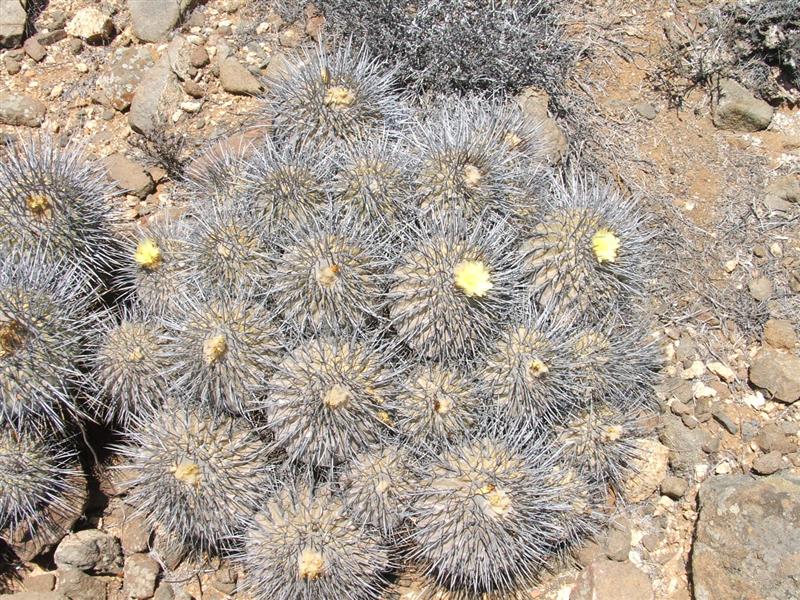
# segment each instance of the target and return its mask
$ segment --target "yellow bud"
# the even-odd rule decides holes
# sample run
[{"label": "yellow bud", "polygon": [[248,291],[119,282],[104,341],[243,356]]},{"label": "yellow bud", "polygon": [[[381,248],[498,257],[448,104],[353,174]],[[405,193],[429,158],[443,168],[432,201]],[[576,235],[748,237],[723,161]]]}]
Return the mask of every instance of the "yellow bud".
[{"label": "yellow bud", "polygon": [[337,280],[340,269],[338,265],[329,265],[317,270],[315,276],[318,283],[327,288],[333,287]]},{"label": "yellow bud", "polygon": [[481,261],[462,261],[454,267],[455,285],[459,288],[469,297],[484,297],[493,286],[490,277],[490,272]]},{"label": "yellow bud", "polygon": [[353,105],[356,99],[355,93],[351,90],[342,86],[333,86],[327,90],[323,101],[326,106],[334,108],[347,108]]},{"label": "yellow bud", "polygon": [[160,249],[153,239],[143,239],[138,245],[133,258],[140,267],[150,270],[156,269],[161,264],[162,258]]},{"label": "yellow bud", "polygon": [[506,515],[511,509],[511,499],[507,493],[493,484],[488,484],[478,490],[478,492],[485,500],[490,511],[497,515]]},{"label": "yellow bud", "polygon": [[467,164],[463,170],[463,178],[464,182],[468,187],[475,188],[479,185],[482,179],[482,174],[479,168],[471,164]]},{"label": "yellow bud", "polygon": [[44,216],[51,207],[50,199],[46,196],[41,194],[35,194],[30,196],[26,199],[26,203],[29,210],[33,213],[39,216]]},{"label": "yellow bud", "polygon": [[0,324],[0,358],[4,358],[13,355],[18,348],[23,344],[23,330],[21,325],[15,321],[11,321]]},{"label": "yellow bud", "polygon": [[197,487],[201,484],[202,474],[199,466],[195,463],[182,461],[182,462],[172,469],[173,474],[176,479],[191,486]]},{"label": "yellow bud", "polygon": [[620,240],[612,231],[605,229],[601,229],[596,232],[592,238],[592,248],[596,258],[599,263],[616,262],[618,256],[618,252],[621,244]]},{"label": "yellow bud", "polygon": [[453,404],[452,400],[446,397],[437,397],[434,401],[434,409],[436,413],[443,415],[448,413],[452,408]]},{"label": "yellow bud", "polygon": [[528,368],[529,373],[535,378],[541,377],[549,372],[549,369],[545,363],[539,359],[534,359],[529,363]]},{"label": "yellow bud", "polygon": [[323,575],[325,563],[323,555],[317,551],[306,548],[304,548],[298,557],[298,577],[301,579],[312,580],[316,580]]},{"label": "yellow bud", "polygon": [[207,365],[211,365],[215,363],[227,352],[228,346],[225,336],[221,334],[207,339],[203,342],[203,355]]},{"label": "yellow bud", "polygon": [[339,384],[336,384],[328,390],[323,398],[323,404],[328,407],[334,409],[347,404],[351,399],[351,392],[346,387]]}]

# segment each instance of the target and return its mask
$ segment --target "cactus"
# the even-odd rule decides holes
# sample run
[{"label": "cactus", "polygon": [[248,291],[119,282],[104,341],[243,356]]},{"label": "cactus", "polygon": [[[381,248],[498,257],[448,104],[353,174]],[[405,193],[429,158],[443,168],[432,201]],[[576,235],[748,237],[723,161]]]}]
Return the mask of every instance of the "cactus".
[{"label": "cactus", "polygon": [[378,450],[365,452],[356,456],[340,476],[339,480],[342,491],[342,499],[354,522],[367,524],[377,529],[385,538],[390,536],[402,522],[404,515],[406,495],[411,488],[409,471],[406,465],[408,459],[406,450],[401,446],[389,444]]},{"label": "cactus", "polygon": [[163,328],[152,318],[136,308],[124,308],[119,320],[107,319],[100,326],[96,353],[89,360],[91,367],[89,386],[94,404],[94,412],[107,423],[118,422],[127,427],[133,418],[161,407],[166,400],[168,385],[164,372],[169,356],[166,350]]},{"label": "cactus", "polygon": [[60,516],[65,516],[75,511],[76,499],[81,493],[80,487],[83,483],[83,473],[80,469],[77,453],[65,442],[53,442],[35,434],[20,435],[5,427],[0,430],[0,536],[9,541],[27,537],[33,539],[62,532],[57,524]]},{"label": "cactus", "polygon": [[329,486],[298,482],[283,487],[275,496],[265,503],[261,512],[254,518],[245,538],[240,560],[245,572],[244,589],[256,600],[326,600],[336,598],[346,598],[354,600],[378,600],[384,585],[383,575],[390,567],[388,553],[377,531],[358,524],[349,517],[341,501]]},{"label": "cactus", "polygon": [[83,415],[83,411],[72,393],[82,380],[79,369],[88,335],[96,327],[99,316],[91,312],[92,289],[83,270],[56,265],[38,256],[21,257],[6,255],[0,263],[0,417],[16,431],[38,429],[52,429],[63,431],[71,421]]},{"label": "cactus", "polygon": [[478,426],[481,421],[485,407],[476,381],[465,374],[457,367],[423,363],[414,368],[400,385],[400,391],[397,397],[397,415],[395,429],[411,448],[440,447],[448,443],[457,441],[469,431]]},{"label": "cactus", "polygon": [[383,233],[357,219],[346,216],[339,218],[329,212],[316,217],[311,217],[301,226],[287,229],[277,242],[281,256],[275,259],[275,264],[270,280],[270,296],[280,314],[289,322],[301,330],[357,330],[369,322],[378,321],[382,316],[388,266],[386,241]]},{"label": "cactus", "polygon": [[291,144],[306,145],[310,142],[341,141],[352,143],[365,139],[373,130],[387,126],[396,127],[406,114],[395,88],[394,72],[386,70],[380,62],[370,57],[364,48],[356,49],[350,43],[338,46],[329,54],[322,45],[287,64],[286,73],[270,82],[265,108],[265,114],[279,137]]},{"label": "cactus", "polygon": [[266,378],[275,366],[283,351],[282,338],[266,308],[237,298],[220,290],[216,297],[204,299],[202,289],[193,294],[187,289],[177,301],[174,312],[163,319],[168,359],[165,373],[171,380],[175,390],[180,390],[193,398],[218,410],[240,415],[248,411],[263,393]]},{"label": "cactus", "polygon": [[419,479],[410,494],[409,519],[414,526],[408,538],[411,545],[410,558],[445,588],[479,596],[485,593],[513,593],[530,584],[547,559],[550,547],[559,537],[559,521],[569,509],[562,498],[570,497],[573,491],[567,478],[553,476],[559,468],[555,455],[542,440],[524,433],[499,435],[494,426],[490,426],[469,439],[433,455],[416,466]]},{"label": "cactus", "polygon": [[377,444],[380,436],[392,422],[396,389],[394,373],[391,364],[392,354],[378,338],[361,340],[354,335],[348,338],[316,338],[300,343],[282,361],[269,381],[266,399],[258,405],[263,411],[278,445],[285,449],[290,459],[316,466],[329,466],[344,461]]},{"label": "cactus", "polygon": [[406,245],[391,278],[388,296],[391,321],[399,339],[415,351],[429,358],[463,360],[485,347],[519,298],[520,288],[517,266],[509,260],[514,239],[513,233],[502,223],[491,224],[488,220],[468,221],[453,215],[439,215],[417,227],[408,225]]},{"label": "cactus", "polygon": [[634,201],[623,197],[617,190],[593,177],[573,177],[565,183],[555,183],[554,198],[541,221],[532,226],[521,248],[521,259],[532,298],[542,306],[556,303],[561,309],[570,306],[598,317],[618,308],[621,302],[640,296],[646,291],[645,276],[650,258],[649,243],[651,236],[646,229],[646,219]]},{"label": "cactus", "polygon": [[107,178],[105,170],[98,164],[87,160],[84,147],[72,142],[62,148],[56,141],[46,136],[28,142],[20,141],[6,148],[5,160],[0,162],[0,246],[5,254],[14,251],[24,255],[37,254],[52,266],[73,265],[96,283],[108,283],[120,264],[122,251],[115,232],[121,217],[114,207],[117,191]]},{"label": "cactus", "polygon": [[218,414],[199,407],[188,407],[185,398],[180,405],[171,404],[156,412],[135,418],[134,426],[125,432],[124,444],[115,448],[125,461],[119,466],[127,493],[126,502],[153,528],[158,528],[179,543],[199,552],[215,550],[230,544],[246,518],[252,515],[274,488],[281,457],[273,451],[270,443],[253,432],[249,423],[238,418]]}]

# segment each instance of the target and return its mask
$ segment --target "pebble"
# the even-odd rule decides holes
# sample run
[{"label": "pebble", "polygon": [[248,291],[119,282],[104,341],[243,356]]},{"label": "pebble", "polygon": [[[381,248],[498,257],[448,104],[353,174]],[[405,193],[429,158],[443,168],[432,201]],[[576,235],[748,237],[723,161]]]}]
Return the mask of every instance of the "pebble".
[{"label": "pebble", "polygon": [[21,64],[16,60],[10,56],[6,55],[3,59],[5,69],[9,75],[14,75],[20,72],[21,68]]},{"label": "pebble", "polygon": [[680,416],[689,414],[693,411],[689,406],[680,401],[676,400],[670,404],[670,409],[673,414]]},{"label": "pebble", "polygon": [[763,339],[765,343],[777,349],[793,350],[797,344],[797,336],[795,332],[793,324],[789,320],[769,319],[766,323],[764,327]]},{"label": "pebble", "polygon": [[726,365],[720,362],[715,361],[707,364],[708,370],[724,381],[728,383],[735,381],[736,377],[734,371]]},{"label": "pebble", "polygon": [[41,62],[46,56],[47,52],[35,36],[27,39],[23,45],[23,48],[25,52],[30,58],[36,62]]},{"label": "pebble", "polygon": [[657,114],[655,107],[649,103],[644,102],[634,105],[633,109],[642,117],[648,120],[652,120],[656,118]]},{"label": "pebble", "polygon": [[227,58],[220,64],[220,81],[224,90],[230,93],[240,95],[256,95],[260,93],[262,89],[260,82],[242,65],[233,58]]},{"label": "pebble", "polygon": [[191,79],[183,82],[183,88],[186,93],[190,96],[194,98],[200,98],[204,97],[205,93],[204,89],[201,85]]},{"label": "pebble", "polygon": [[129,598],[136,600],[143,600],[152,597],[155,592],[157,579],[160,572],[160,565],[146,554],[133,554],[125,559],[124,576],[124,589]]},{"label": "pebble", "polygon": [[95,529],[87,529],[66,536],[57,547],[54,556],[54,562],[60,569],[72,568],[99,574],[118,575],[122,569],[122,554],[119,542],[115,537]]},{"label": "pebble", "polygon": [[103,163],[110,177],[122,190],[135,196],[140,199],[144,199],[149,194],[155,190],[155,185],[149,175],[144,168],[120,153],[116,153],[104,158]]},{"label": "pebble", "polygon": [[762,392],[758,391],[754,393],[746,395],[742,398],[742,402],[752,408],[757,409],[762,409],[765,405],[766,401]]},{"label": "pebble", "polygon": [[749,91],[737,82],[731,79],[723,79],[719,84],[719,96],[716,109],[713,116],[713,121],[716,127],[727,130],[749,132],[764,130],[768,127],[772,119],[774,109],[766,102],[753,96]]},{"label": "pebble", "polygon": [[706,368],[702,361],[696,360],[691,364],[691,366],[683,370],[680,375],[681,378],[686,380],[695,379],[702,376],[705,372]]},{"label": "pebble", "polygon": [[770,280],[765,277],[758,277],[760,278],[752,279],[748,284],[748,288],[751,295],[756,301],[766,301],[773,295],[773,286]]},{"label": "pebble", "polygon": [[718,406],[712,408],[712,416],[731,434],[735,435],[739,431],[739,427],[725,411]]},{"label": "pebble", "polygon": [[179,21],[183,12],[191,4],[191,0],[128,0],[128,7],[131,17],[133,34],[139,39],[146,42],[155,42],[164,40]]},{"label": "pebble", "polygon": [[730,463],[726,461],[721,461],[715,468],[715,474],[720,475],[724,475],[729,474],[733,471]]},{"label": "pebble", "polygon": [[82,8],[76,12],[72,19],[66,24],[65,30],[70,35],[81,39],[91,44],[103,44],[108,42],[113,36],[115,32],[114,25],[111,18],[96,8]]},{"label": "pebble", "polygon": [[694,399],[700,399],[713,398],[718,396],[717,390],[703,383],[704,382],[697,381],[692,387],[692,391]]},{"label": "pebble", "polygon": [[676,500],[684,496],[688,488],[688,484],[686,480],[682,478],[673,476],[667,476],[662,482],[660,488],[662,494]]},{"label": "pebble", "polygon": [[749,372],[749,377],[752,384],[769,392],[774,399],[786,403],[792,403],[800,399],[800,358],[793,355],[776,351],[764,346],[752,359]]},{"label": "pebble", "polygon": [[627,519],[619,519],[610,525],[606,538],[605,547],[606,556],[610,559],[621,562],[628,560],[628,556],[631,548],[631,534],[630,525]]},{"label": "pebble", "polygon": [[193,48],[191,52],[189,57],[189,61],[192,66],[196,68],[200,68],[204,67],[209,64],[210,58],[206,49],[201,46]]},{"label": "pebble", "polygon": [[180,104],[180,109],[188,113],[196,113],[200,111],[202,106],[202,102],[190,101],[185,101]]},{"label": "pebble", "polygon": [[623,492],[625,498],[628,502],[635,503],[646,499],[657,490],[667,473],[670,452],[667,447],[655,440],[649,439],[640,439],[635,442],[638,449],[633,460],[635,464],[634,475],[625,481]]},{"label": "pebble", "polygon": [[15,126],[39,127],[43,122],[46,114],[47,108],[43,103],[33,97],[5,92],[0,92],[0,124]]},{"label": "pebble", "polygon": [[786,467],[786,466],[779,451],[773,451],[769,453],[758,457],[753,462],[752,468],[754,472],[760,475],[770,475],[779,471]]}]

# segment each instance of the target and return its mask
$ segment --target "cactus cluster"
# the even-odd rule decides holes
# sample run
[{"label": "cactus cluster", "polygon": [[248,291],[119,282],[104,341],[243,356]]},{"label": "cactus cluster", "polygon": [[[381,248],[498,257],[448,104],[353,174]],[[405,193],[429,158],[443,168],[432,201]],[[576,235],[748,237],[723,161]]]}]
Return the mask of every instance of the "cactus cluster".
[{"label": "cactus cluster", "polygon": [[[310,53],[291,65],[264,101],[272,130],[248,149],[211,148],[189,172],[181,193],[187,198],[187,217],[117,231],[112,209],[100,206],[114,191],[91,166],[76,163],[72,148],[61,149],[48,140],[27,147],[0,169],[0,191],[12,200],[0,219],[9,256],[0,273],[0,366],[1,372],[0,525],[18,528],[66,493],[57,482],[70,454],[40,448],[26,438],[47,431],[62,435],[91,417],[121,430],[115,445],[125,500],[152,528],[198,552],[228,552],[244,566],[243,586],[257,599],[390,598],[406,573],[417,573],[425,592],[467,599],[516,597],[546,566],[600,526],[600,507],[631,470],[651,402],[656,360],[642,311],[649,240],[644,215],[635,203],[593,177],[563,177],[544,165],[538,124],[498,101],[450,98],[414,105],[394,88],[395,76],[362,51],[347,47]],[[66,207],[81,212],[71,242],[57,223]],[[18,466],[4,449],[30,443],[17,453],[33,466]],[[36,193],[50,199],[45,210],[29,206]]]}]

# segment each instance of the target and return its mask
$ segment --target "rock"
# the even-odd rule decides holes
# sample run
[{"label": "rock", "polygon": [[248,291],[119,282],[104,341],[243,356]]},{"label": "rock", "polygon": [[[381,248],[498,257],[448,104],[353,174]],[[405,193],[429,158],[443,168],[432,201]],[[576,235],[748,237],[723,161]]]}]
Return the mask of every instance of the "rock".
[{"label": "rock", "polygon": [[124,555],[146,552],[149,548],[151,534],[150,530],[142,520],[134,517],[126,520],[122,527],[120,538]]},{"label": "rock", "polygon": [[739,428],[735,421],[719,406],[712,407],[711,413],[715,420],[717,420],[730,434],[734,435],[738,433]]},{"label": "rock", "polygon": [[766,323],[764,328],[763,339],[765,343],[774,348],[778,349],[793,350],[797,344],[797,337],[793,326],[791,322],[787,320],[769,319]]},{"label": "rock", "polygon": [[750,382],[754,385],[768,391],[774,399],[786,403],[792,403],[800,399],[800,359],[793,355],[779,352],[766,347],[763,347],[752,360],[749,373]]},{"label": "rock", "polygon": [[686,480],[682,478],[673,476],[668,476],[661,482],[661,493],[666,496],[675,500],[679,499],[684,496],[688,488],[688,484]]},{"label": "rock", "polygon": [[68,598],[59,592],[16,592],[18,593],[6,594],[0,594],[0,600],[73,600]]},{"label": "rock", "polygon": [[153,58],[149,50],[143,47],[116,48],[112,56],[106,58],[106,65],[102,73],[97,80],[97,87],[102,99],[103,103],[119,111],[123,111],[129,108],[138,85],[142,80],[146,72],[154,63]]},{"label": "rock", "polygon": [[132,100],[129,115],[129,124],[133,130],[143,134],[150,132],[165,123],[169,115],[173,114],[182,98],[182,90],[165,54],[156,64],[147,71],[138,86]]},{"label": "rock", "polygon": [[111,179],[121,188],[128,193],[142,199],[155,190],[155,185],[147,172],[140,166],[120,153],[116,153],[104,158],[103,163],[106,168]]},{"label": "rock", "polygon": [[45,49],[35,37],[31,37],[24,42],[23,47],[24,51],[30,58],[36,62],[42,61],[45,57],[47,53]]},{"label": "rock", "polygon": [[797,451],[798,447],[795,435],[790,436],[786,434],[780,425],[776,423],[769,423],[762,428],[753,440],[760,449],[766,453],[776,451],[782,454],[789,454]]},{"label": "rock", "polygon": [[284,78],[288,73],[290,68],[291,62],[287,55],[283,52],[277,52],[269,57],[269,62],[263,73],[265,78],[269,81],[278,81]]},{"label": "rock", "polygon": [[753,132],[766,129],[770,124],[774,110],[769,104],[762,100],[756,98],[745,88],[735,81],[730,79],[720,81],[718,103],[713,118],[713,122],[718,128],[733,131]]},{"label": "rock", "polygon": [[756,479],[746,476],[725,476],[711,478],[701,485],[699,493],[699,511],[694,544],[692,550],[690,571],[696,600],[715,600],[723,598],[743,598],[786,599],[796,597],[800,567],[800,476],[782,474]]},{"label": "rock", "polygon": [[227,595],[231,595],[235,593],[236,589],[237,575],[230,567],[221,567],[214,575],[212,582],[212,586],[217,590]]},{"label": "rock", "polygon": [[194,98],[201,98],[205,96],[205,91],[201,85],[194,81],[190,79],[183,83],[183,88],[185,92],[189,95]]},{"label": "rock", "polygon": [[771,200],[786,203],[791,207],[791,203],[800,203],[800,175],[793,174],[779,177],[772,181],[767,187],[765,191],[765,204]]},{"label": "rock", "polygon": [[3,58],[4,67],[9,75],[14,75],[20,72],[21,68],[21,64],[16,60],[10,56],[6,54]]},{"label": "rock", "polygon": [[54,556],[55,564],[62,569],[72,568],[99,574],[118,575],[122,569],[122,556],[120,544],[117,538],[95,529],[89,529],[70,534],[61,541],[56,550]]},{"label": "rock", "polygon": [[605,547],[606,555],[609,559],[621,562],[627,561],[631,546],[631,535],[630,524],[625,520],[618,520],[610,525],[606,540]]},{"label": "rock", "polygon": [[24,36],[27,20],[27,0],[0,0],[0,48],[14,48],[19,46]]},{"label": "rock", "polygon": [[654,600],[654,595],[649,577],[629,562],[617,562],[609,560],[599,560],[594,562],[582,571],[578,578],[576,583],[569,596],[569,600]]},{"label": "rock", "polygon": [[155,592],[157,579],[160,572],[160,565],[146,554],[135,554],[130,556],[125,560],[124,575],[124,589],[129,598],[136,600],[140,600],[151,598]]},{"label": "rock", "polygon": [[753,461],[752,468],[754,472],[760,475],[771,475],[781,470],[787,466],[782,459],[780,452],[772,451],[767,454],[759,456]]},{"label": "rock", "polygon": [[96,577],[92,577],[78,569],[72,568],[58,570],[58,580],[57,591],[64,595],[71,600],[106,600],[107,596],[107,591],[104,581],[100,578]]},{"label": "rock", "polygon": [[[67,38],[68,36],[65,30],[62,28],[37,34],[37,39],[42,46],[50,46]],[[76,37],[71,39],[77,39]]]},{"label": "rock", "polygon": [[220,79],[223,89],[229,93],[243,95],[256,95],[260,93],[262,89],[260,82],[242,65],[233,58],[228,58],[223,61],[220,66]]},{"label": "rock", "polygon": [[[686,428],[679,418],[665,414],[662,418],[662,427],[658,438],[669,450],[669,463],[676,472],[688,474],[694,470],[694,465],[706,461],[702,450],[703,444],[709,441],[708,436],[702,429],[691,430]],[[664,478],[666,475],[666,469],[664,469]],[[663,481],[663,476],[658,484]]]},{"label": "rock", "polygon": [[712,362],[707,365],[708,370],[724,381],[728,383],[735,381],[736,377],[735,373],[730,367],[720,362]]},{"label": "rock", "polygon": [[673,414],[680,416],[691,414],[692,410],[689,406],[682,402],[675,399],[670,406],[670,409]]},{"label": "rock", "polygon": [[204,67],[209,64],[210,60],[208,53],[204,47],[200,46],[195,46],[192,50],[189,57],[189,62],[192,66],[196,68],[200,68]]},{"label": "rock", "polygon": [[702,361],[696,360],[695,359],[689,367],[681,371],[680,375],[682,379],[687,380],[694,379],[702,376],[705,372],[706,368]]},{"label": "rock", "polygon": [[161,582],[158,587],[153,597],[153,600],[175,600],[175,594],[171,583]]},{"label": "rock", "polygon": [[26,576],[22,583],[26,592],[49,592],[55,589],[56,578],[54,573],[44,573],[39,575]]},{"label": "rock", "polygon": [[0,124],[18,126],[39,127],[44,120],[47,109],[43,103],[36,99],[29,96],[0,92]]},{"label": "rock", "polygon": [[701,381],[696,381],[692,386],[692,390],[693,396],[696,400],[713,398],[718,395],[718,391],[714,388],[705,384]]},{"label": "rock", "polygon": [[547,93],[535,87],[528,87],[521,92],[517,99],[523,113],[541,126],[540,133],[546,149],[546,160],[553,165],[560,163],[567,151],[568,143],[566,136],[555,120],[550,117],[548,111],[549,97]]},{"label": "rock", "polygon": [[649,103],[644,102],[634,105],[633,110],[637,113],[642,117],[648,120],[652,120],[656,118],[657,114],[655,107]]},{"label": "rock", "polygon": [[106,43],[111,40],[115,32],[114,25],[110,17],[99,10],[95,8],[82,8],[70,19],[65,28],[66,32],[70,35],[81,39],[90,44],[101,44]]},{"label": "rock", "polygon": [[635,503],[646,499],[656,491],[667,473],[669,449],[655,440],[643,438],[636,441],[637,450],[636,456],[632,462],[635,474],[625,481],[623,492],[625,498],[628,502]]},{"label": "rock", "polygon": [[748,288],[751,295],[756,301],[766,301],[773,295],[773,287],[771,281],[765,277],[760,277],[751,280],[748,284]]},{"label": "rock", "polygon": [[128,0],[128,6],[131,17],[133,32],[136,37],[142,41],[151,42],[164,40],[179,21],[186,10],[193,4],[193,0]]}]

